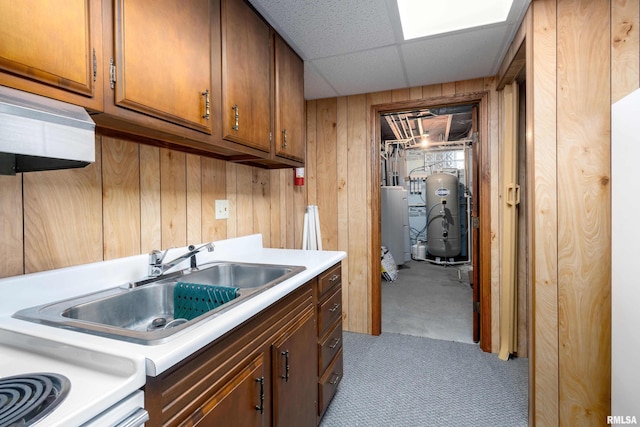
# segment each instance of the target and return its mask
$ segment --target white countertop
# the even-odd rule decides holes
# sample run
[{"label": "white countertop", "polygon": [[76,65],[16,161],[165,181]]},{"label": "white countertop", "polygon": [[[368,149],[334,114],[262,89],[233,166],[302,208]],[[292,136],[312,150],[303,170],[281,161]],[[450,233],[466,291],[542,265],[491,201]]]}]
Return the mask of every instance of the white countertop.
[{"label": "white countertop", "polygon": [[[305,266],[304,271],[270,289],[248,299],[216,317],[202,321],[196,326],[178,333],[165,343],[154,345],[142,345],[49,326],[12,318],[12,314],[21,309],[110,288],[141,279],[147,275],[148,255],[143,255],[8,278],[0,279],[0,291],[4,297],[0,301],[0,329],[16,332],[32,345],[34,338],[41,338],[44,342],[92,350],[101,354],[120,355],[126,357],[133,363],[144,362],[144,375],[156,376],[213,341],[346,257],[345,252],[275,249],[263,248],[261,234],[215,242],[215,252],[200,252],[197,257],[199,264],[215,261],[226,261]],[[1,365],[13,365],[12,361],[0,361],[0,376],[14,375]],[[127,392],[140,388],[142,384],[132,385],[138,381],[127,381],[128,389],[121,389],[124,398]],[[169,252],[167,260],[185,252],[187,248],[178,248]],[[189,264],[187,260],[176,269],[188,268]],[[27,372],[39,371],[36,366],[30,365]],[[7,343],[0,333],[0,347]],[[19,347],[21,343],[14,341],[12,345]]]}]

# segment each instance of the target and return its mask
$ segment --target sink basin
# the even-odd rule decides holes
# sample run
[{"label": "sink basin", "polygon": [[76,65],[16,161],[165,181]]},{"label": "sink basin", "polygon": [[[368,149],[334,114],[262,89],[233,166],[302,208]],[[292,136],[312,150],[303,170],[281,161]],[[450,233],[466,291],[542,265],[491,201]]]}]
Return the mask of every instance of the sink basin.
[{"label": "sink basin", "polygon": [[[141,281],[74,298],[29,308],[16,312],[13,317],[47,325],[89,333],[127,341],[150,345],[165,342],[178,333],[196,325],[206,319],[210,319],[219,315],[252,297],[303,271],[305,267],[279,265],[221,262],[203,264],[197,271],[186,270],[156,278],[148,278]],[[182,318],[174,319],[174,290],[179,282],[203,285],[211,285],[237,288],[236,298],[190,320]]]}]

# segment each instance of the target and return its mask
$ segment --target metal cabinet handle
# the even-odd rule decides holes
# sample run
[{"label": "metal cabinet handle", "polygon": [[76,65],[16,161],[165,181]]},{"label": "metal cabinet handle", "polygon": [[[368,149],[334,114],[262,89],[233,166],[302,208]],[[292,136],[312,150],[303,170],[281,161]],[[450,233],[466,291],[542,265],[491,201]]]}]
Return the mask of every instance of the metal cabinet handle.
[{"label": "metal cabinet handle", "polygon": [[329,278],[329,283],[333,284],[334,283],[340,279],[340,275],[336,274],[335,274],[330,277],[332,278]]},{"label": "metal cabinet handle", "polygon": [[338,303],[334,303],[333,307],[330,310],[329,308],[329,312],[333,313],[334,312],[340,307],[340,304]]},{"label": "metal cabinet handle", "polygon": [[255,409],[259,411],[261,415],[262,414],[264,413],[264,377],[260,377],[255,380],[260,384],[260,393],[259,398],[260,404],[255,406]]},{"label": "metal cabinet handle", "polygon": [[239,108],[237,104],[236,104],[231,108],[234,110],[235,114],[234,113],[235,123],[233,127],[232,125],[232,129],[236,131],[240,130],[239,129]]},{"label": "metal cabinet handle", "polygon": [[205,114],[201,117],[207,120],[211,119],[210,118],[210,96],[209,91],[208,89],[201,93],[205,98]]},{"label": "metal cabinet handle", "polygon": [[334,378],[333,381],[329,381],[329,385],[330,384],[334,386],[335,386],[339,383],[341,378],[341,374],[337,373],[334,372],[332,378]]},{"label": "metal cabinet handle", "polygon": [[285,128],[282,132],[283,134],[283,143],[282,148],[287,148],[287,132]]},{"label": "metal cabinet handle", "polygon": [[334,342],[330,345],[329,346],[330,349],[335,349],[340,342],[342,340],[339,338],[334,338]]},{"label": "metal cabinet handle", "polygon": [[289,380],[289,371],[290,367],[289,362],[289,350],[282,352],[281,355],[285,356],[285,374],[281,376],[287,383]]}]

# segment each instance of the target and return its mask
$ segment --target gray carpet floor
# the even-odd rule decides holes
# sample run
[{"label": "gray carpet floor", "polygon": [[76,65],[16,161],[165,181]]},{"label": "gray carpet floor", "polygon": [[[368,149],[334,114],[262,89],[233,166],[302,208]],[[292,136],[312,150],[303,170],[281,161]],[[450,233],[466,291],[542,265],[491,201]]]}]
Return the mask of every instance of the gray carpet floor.
[{"label": "gray carpet floor", "polygon": [[400,427],[435,426],[503,426],[514,427],[527,425],[527,359],[513,359],[506,362],[499,360],[496,355],[484,353],[476,345],[384,332],[380,337],[344,332],[344,375],[337,392],[321,423],[321,427],[384,426]]},{"label": "gray carpet floor", "polygon": [[464,266],[444,266],[421,261],[410,261],[398,269],[398,280],[391,282],[382,281],[382,331],[453,341],[472,343],[472,290],[469,284],[467,271]]}]

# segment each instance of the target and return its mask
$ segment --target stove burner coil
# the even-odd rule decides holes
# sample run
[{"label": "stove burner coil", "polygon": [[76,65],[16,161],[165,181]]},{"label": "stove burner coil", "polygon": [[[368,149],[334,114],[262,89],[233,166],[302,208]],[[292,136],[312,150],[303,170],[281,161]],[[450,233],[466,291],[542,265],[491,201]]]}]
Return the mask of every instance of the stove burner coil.
[{"label": "stove burner coil", "polygon": [[33,425],[47,415],[64,400],[70,389],[70,381],[63,375],[51,373],[31,373],[29,374],[0,378],[0,427],[6,427],[29,426]]}]

